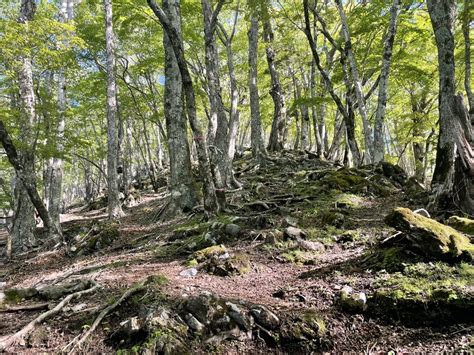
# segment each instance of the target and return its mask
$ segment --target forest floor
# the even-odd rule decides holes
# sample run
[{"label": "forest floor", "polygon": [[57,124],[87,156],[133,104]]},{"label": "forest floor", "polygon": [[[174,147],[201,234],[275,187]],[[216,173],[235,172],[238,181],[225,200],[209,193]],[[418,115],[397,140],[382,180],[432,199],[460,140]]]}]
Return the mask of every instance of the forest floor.
[{"label": "forest floor", "polygon": [[[97,315],[127,290],[151,275],[159,275],[164,281],[159,291],[160,297],[151,301],[144,295],[138,299],[130,299],[105,317],[99,326],[81,347],[83,352],[111,352],[143,344],[143,338],[129,339],[119,344],[113,340],[124,321],[160,303],[181,309],[181,304],[208,291],[218,298],[244,305],[263,305],[278,317],[280,324],[292,327],[298,314],[317,313],[319,329],[286,336],[283,330],[268,331],[259,326],[252,337],[225,336],[216,340],[217,330],[204,331],[197,337],[187,330],[189,348],[194,353],[295,353],[351,351],[373,353],[392,351],[406,353],[418,352],[473,351],[472,319],[449,319],[449,312],[434,310],[428,301],[417,299],[412,303],[389,298],[386,304],[367,301],[382,287],[405,291],[406,260],[391,260],[387,254],[376,253],[382,240],[396,232],[384,223],[385,216],[395,207],[421,208],[422,204],[411,197],[401,185],[370,170],[363,171],[362,177],[346,169],[344,176],[331,164],[302,154],[286,152],[257,171],[250,158],[241,158],[236,165],[236,176],[243,184],[243,189],[228,193],[229,211],[210,221],[203,221],[200,213],[163,221],[158,218],[158,212],[167,200],[166,187],[159,193],[143,193],[138,204],[128,209],[118,224],[107,223],[104,209],[83,212],[79,207],[63,216],[63,229],[73,252],[41,246],[10,261],[0,261],[0,288],[27,288],[49,285],[73,272],[95,264],[99,267],[82,274],[70,274],[67,280],[92,279],[103,287],[97,292],[74,301],[60,312],[37,327],[25,343],[11,346],[9,352],[59,352],[72,340],[90,327]],[[4,311],[0,310],[0,340],[18,331],[45,310]],[[357,294],[363,293],[363,306],[343,305],[341,295],[348,286]],[[426,262],[410,264],[413,269],[445,270],[454,266]],[[212,256],[199,254],[200,249],[224,254],[232,262],[224,263]],[[464,290],[471,298],[474,287],[470,268]],[[38,304],[33,300],[19,300],[19,304]],[[401,284],[385,282],[397,278]],[[60,301],[48,301],[53,306]]]}]

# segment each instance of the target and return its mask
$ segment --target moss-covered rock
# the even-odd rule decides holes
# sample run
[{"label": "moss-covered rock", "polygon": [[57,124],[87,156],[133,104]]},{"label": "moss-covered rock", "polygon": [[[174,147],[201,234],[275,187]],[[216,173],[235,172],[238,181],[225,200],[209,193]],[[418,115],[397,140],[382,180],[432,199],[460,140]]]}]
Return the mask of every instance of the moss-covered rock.
[{"label": "moss-covered rock", "polygon": [[432,219],[420,215],[413,212],[409,209],[400,207],[393,210],[385,219],[387,224],[402,232],[406,235],[405,241],[408,247],[425,256],[434,260],[459,261],[463,260],[468,261],[472,261],[474,256],[474,246],[466,236],[452,228],[444,225]]},{"label": "moss-covered rock", "polygon": [[474,220],[467,218],[460,217],[456,216],[452,216],[447,220],[447,224],[452,227],[461,232],[466,233],[472,236],[474,236]]},{"label": "moss-covered rock", "polygon": [[227,254],[227,250],[225,246],[221,244],[220,245],[216,245],[205,248],[197,251],[193,254],[193,258],[197,260],[197,262],[202,262],[208,259],[210,259],[214,257],[218,257],[222,255]]},{"label": "moss-covered rock", "polygon": [[472,289],[474,274],[474,266],[466,263],[452,266],[439,262],[437,263],[418,263],[407,265],[399,272],[391,274],[384,272],[379,272],[374,283],[375,293],[368,298],[368,311],[372,314],[382,317],[386,317],[409,323],[427,323],[443,319],[443,322],[457,322],[472,321],[474,314],[474,293]]}]

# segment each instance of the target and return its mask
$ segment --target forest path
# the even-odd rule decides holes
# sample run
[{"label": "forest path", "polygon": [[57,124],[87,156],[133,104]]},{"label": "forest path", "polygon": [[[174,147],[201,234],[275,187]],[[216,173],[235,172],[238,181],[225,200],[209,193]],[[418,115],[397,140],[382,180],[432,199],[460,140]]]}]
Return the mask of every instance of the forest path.
[{"label": "forest path", "polygon": [[[373,320],[362,315],[351,315],[343,312],[334,304],[340,290],[347,285],[364,292],[372,292],[374,275],[360,266],[360,262],[377,241],[394,232],[383,223],[385,215],[396,206],[415,206],[405,201],[405,195],[399,191],[386,196],[378,196],[364,189],[362,194],[335,176],[345,191],[323,188],[333,182],[325,175],[317,181],[307,178],[312,174],[332,174],[337,170],[328,163],[291,156],[284,156],[257,172],[249,160],[241,160],[237,166],[237,176],[244,184],[244,189],[228,194],[232,211],[217,218],[219,224],[237,223],[241,228],[240,236],[223,242],[230,255],[246,254],[250,261],[251,269],[244,274],[222,277],[199,269],[194,277],[181,276],[182,272],[190,269],[186,262],[192,257],[192,251],[184,252],[175,246],[213,230],[213,222],[202,221],[200,216],[182,216],[172,220],[160,221],[155,217],[167,198],[165,188],[157,194],[148,194],[135,206],[126,210],[126,215],[118,225],[120,236],[109,246],[85,255],[67,256],[63,250],[40,250],[25,254],[5,265],[0,265],[0,281],[7,281],[7,287],[30,287],[40,284],[48,284],[72,271],[95,265],[104,266],[85,275],[71,275],[67,280],[93,278],[104,287],[99,296],[89,297],[80,301],[87,304],[87,309],[97,309],[106,301],[118,297],[122,292],[151,275],[162,275],[168,280],[163,292],[171,299],[177,301],[209,291],[223,298],[265,305],[277,313],[313,309],[322,314],[331,337],[333,349],[338,351],[371,350],[421,351],[428,347],[433,351],[460,348],[469,340],[458,325],[436,328],[421,326],[412,328]],[[82,319],[78,315],[60,315],[61,322],[49,321],[47,326],[53,329],[48,344],[31,348],[35,350],[56,351],[77,335],[78,330],[74,325],[90,324],[90,318]],[[72,238],[78,233],[84,233],[105,224],[104,210],[85,212],[76,210],[64,217],[65,232]],[[307,239],[324,245],[324,250],[317,252],[300,248],[291,240],[281,240],[275,244],[268,241],[269,236],[285,230],[289,222],[304,231]],[[14,332],[34,317],[35,312],[3,314],[0,320],[0,336]],[[92,337],[93,351],[109,352],[113,350],[103,342],[107,335],[104,329]],[[114,327],[120,319],[111,319]],[[326,219],[332,220],[335,215],[336,219],[326,225]],[[188,233],[198,229],[198,234]]]}]

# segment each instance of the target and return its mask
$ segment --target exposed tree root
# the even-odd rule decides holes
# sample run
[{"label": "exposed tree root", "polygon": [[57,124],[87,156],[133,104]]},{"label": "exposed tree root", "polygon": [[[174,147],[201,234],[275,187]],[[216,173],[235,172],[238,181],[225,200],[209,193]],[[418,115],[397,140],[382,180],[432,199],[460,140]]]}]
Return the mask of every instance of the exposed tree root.
[{"label": "exposed tree root", "polygon": [[64,352],[72,353],[76,349],[80,347],[97,328],[105,316],[117,308],[125,300],[131,296],[139,292],[145,288],[144,283],[142,283],[128,290],[114,303],[103,310],[101,312],[95,320],[91,327],[83,334],[80,334],[76,337],[61,350]]},{"label": "exposed tree root", "polygon": [[49,307],[49,303],[38,303],[40,304],[35,304],[23,306],[17,306],[11,307],[7,306],[6,308],[2,309],[0,309],[0,313],[11,313],[25,311],[29,311],[46,309]]},{"label": "exposed tree root", "polygon": [[79,291],[71,294],[67,296],[59,303],[52,309],[45,312],[40,315],[29,323],[23,328],[19,331],[12,335],[7,336],[0,341],[0,351],[3,351],[17,344],[24,346],[27,336],[40,324],[47,319],[57,314],[68,304],[75,298],[78,298],[86,294],[94,293],[101,286],[94,281],[91,281],[91,287],[85,290]]}]

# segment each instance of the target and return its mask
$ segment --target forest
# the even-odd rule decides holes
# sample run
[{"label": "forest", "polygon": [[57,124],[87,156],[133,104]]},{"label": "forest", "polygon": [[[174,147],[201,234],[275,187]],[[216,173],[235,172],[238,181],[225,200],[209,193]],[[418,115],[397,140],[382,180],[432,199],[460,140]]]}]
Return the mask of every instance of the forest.
[{"label": "forest", "polygon": [[308,354],[333,352],[382,353],[441,352],[470,353],[474,348],[474,104],[471,45],[474,29],[474,2],[467,0],[1,0],[0,5],[0,353],[237,354]]}]

